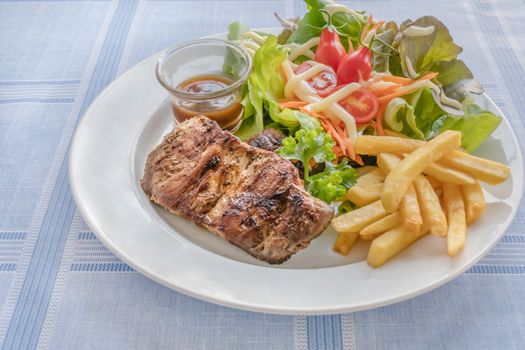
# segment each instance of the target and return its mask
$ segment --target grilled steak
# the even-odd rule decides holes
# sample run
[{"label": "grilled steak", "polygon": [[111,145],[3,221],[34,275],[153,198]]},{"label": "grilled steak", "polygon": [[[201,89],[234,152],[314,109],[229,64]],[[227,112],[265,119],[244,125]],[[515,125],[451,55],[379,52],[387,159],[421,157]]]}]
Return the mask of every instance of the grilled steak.
[{"label": "grilled steak", "polygon": [[175,127],[149,155],[146,163],[144,176],[141,182],[143,189],[152,201],[178,215],[206,228],[257,258],[272,263],[282,263],[295,253],[304,248],[327,227],[333,215],[332,208],[306,192],[295,168],[291,163],[272,152],[250,146],[219,127],[217,123],[204,117],[195,117]]},{"label": "grilled steak", "polygon": [[269,128],[261,132],[256,134],[251,138],[246,141],[251,146],[263,149],[270,151],[275,151],[280,148],[282,140],[285,138],[284,134],[278,130]]}]

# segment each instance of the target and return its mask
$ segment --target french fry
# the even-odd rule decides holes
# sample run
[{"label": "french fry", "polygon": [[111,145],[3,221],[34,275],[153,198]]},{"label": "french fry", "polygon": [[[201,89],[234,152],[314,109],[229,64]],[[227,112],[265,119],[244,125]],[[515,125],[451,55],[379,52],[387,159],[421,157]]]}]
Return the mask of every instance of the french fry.
[{"label": "french fry", "polygon": [[447,215],[448,224],[447,241],[447,250],[449,255],[453,256],[458,254],[463,249],[466,238],[466,221],[465,208],[459,185],[444,183],[443,186],[443,200]]},{"label": "french fry", "polygon": [[[402,217],[402,221],[408,231],[419,231],[423,220],[421,215],[420,208],[414,186],[410,183],[409,187],[402,200],[399,209]],[[389,174],[392,170],[400,164],[401,159],[395,155],[387,153],[380,153],[377,157],[377,163],[379,167],[385,174]]]},{"label": "french fry", "polygon": [[393,169],[397,166],[398,166],[401,161],[401,159],[397,156],[393,154],[387,153],[381,153],[377,155],[376,160],[377,163],[379,168],[383,173],[388,175],[392,169]]},{"label": "french fry", "polygon": [[421,226],[423,222],[420,207],[417,196],[416,191],[413,184],[410,184],[407,191],[403,197],[399,209],[400,214],[401,212],[402,220],[403,224],[406,230],[410,232],[419,232]]},{"label": "french fry", "polygon": [[395,131],[387,129],[384,129],[385,135],[388,136],[396,137],[401,138],[409,138],[409,137],[405,135]]},{"label": "french fry", "polygon": [[362,239],[367,240],[372,240],[376,238],[385,232],[395,227],[399,226],[402,222],[401,215],[399,212],[395,212],[386,216],[379,220],[373,223],[361,230],[359,234]]},{"label": "french fry", "polygon": [[402,224],[389,230],[373,240],[368,253],[367,261],[369,265],[376,268],[381,266],[390,259],[402,250],[423,236],[429,231],[427,229],[424,225],[419,232],[408,232]]},{"label": "french fry", "polygon": [[337,217],[332,220],[332,225],[337,232],[358,232],[370,224],[382,218],[388,214],[384,209],[381,200],[377,200],[376,202],[352,211]]},{"label": "french fry", "polygon": [[393,169],[385,179],[385,184],[383,189],[382,198],[383,206],[387,212],[393,212],[397,210],[403,197],[414,178],[418,175],[429,165],[460,146],[461,142],[461,132],[448,130],[418,148],[401,161],[398,166]]},{"label": "french fry", "polygon": [[446,157],[439,161],[439,163],[457,170],[462,171],[470,175],[479,180],[493,185],[498,184],[506,180],[510,173],[510,168],[503,164],[493,161],[473,156],[467,153],[456,151],[450,156]]},{"label": "french fry", "polygon": [[350,251],[352,247],[353,247],[359,236],[359,233],[355,232],[340,232],[336,238],[336,242],[334,243],[333,250],[343,255],[347,255]]},{"label": "french fry", "polygon": [[372,183],[374,184],[362,185],[355,185],[348,190],[346,194],[346,198],[355,204],[361,207],[365,206],[374,202],[381,198],[381,195],[383,187],[383,183]]},{"label": "french fry", "polygon": [[[438,163],[465,173],[481,181],[491,184],[498,184],[506,180],[510,173],[510,168],[503,164],[471,155],[461,150],[454,150],[445,156]],[[388,136],[376,136],[364,135],[358,137],[355,142],[354,147],[355,152],[359,154],[374,155],[385,152],[391,153],[400,156],[406,153],[411,153],[419,147],[425,144],[425,141]]]},{"label": "french fry", "polygon": [[368,185],[383,182],[385,178],[385,174],[381,169],[377,168],[359,177],[356,182],[356,185],[362,186],[363,185]]},{"label": "french fry", "polygon": [[461,186],[461,191],[463,198],[465,206],[466,218],[467,224],[470,224],[477,220],[483,213],[486,205],[484,196],[483,191],[478,181],[476,184],[472,185],[465,186]]},{"label": "french fry", "polygon": [[439,181],[431,176],[426,176],[426,178],[431,185],[434,190],[442,188],[442,183],[443,182]]},{"label": "french fry", "polygon": [[475,178],[469,175],[451,168],[442,165],[437,162],[433,163],[426,167],[423,173],[429,175],[442,182],[446,182],[461,185],[466,185],[473,184],[477,181]]},{"label": "french fry", "polygon": [[414,184],[420,204],[423,220],[427,225],[431,234],[443,237],[447,235],[447,222],[446,217],[442,209],[439,198],[432,187],[432,186],[428,179],[422,175],[418,175],[414,180]]},{"label": "french fry", "polygon": [[389,136],[376,136],[364,135],[356,138],[354,145],[355,152],[359,154],[372,155],[377,155],[381,153],[391,153],[400,156],[406,153],[410,153],[426,143],[425,141]]},{"label": "french fry", "polygon": [[355,168],[356,171],[359,177],[360,177],[378,168],[375,166],[370,166],[366,165],[368,166],[359,167]]}]

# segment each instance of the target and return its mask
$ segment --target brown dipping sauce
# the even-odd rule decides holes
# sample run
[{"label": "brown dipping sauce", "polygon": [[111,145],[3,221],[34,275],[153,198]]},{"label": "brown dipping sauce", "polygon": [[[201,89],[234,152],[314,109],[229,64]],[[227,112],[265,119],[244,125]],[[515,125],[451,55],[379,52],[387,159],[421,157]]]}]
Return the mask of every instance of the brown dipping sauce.
[{"label": "brown dipping sauce", "polygon": [[[243,111],[243,107],[240,102],[240,97],[234,92],[217,97],[208,99],[193,99],[179,98],[173,105],[173,111],[175,119],[180,122],[191,118],[197,115],[204,115],[209,118],[215,120],[223,129],[232,130],[236,128],[240,122]],[[177,89],[188,93],[194,93],[197,98],[199,94],[221,91],[233,83],[231,80],[221,75],[201,75],[186,80],[179,84]]]}]

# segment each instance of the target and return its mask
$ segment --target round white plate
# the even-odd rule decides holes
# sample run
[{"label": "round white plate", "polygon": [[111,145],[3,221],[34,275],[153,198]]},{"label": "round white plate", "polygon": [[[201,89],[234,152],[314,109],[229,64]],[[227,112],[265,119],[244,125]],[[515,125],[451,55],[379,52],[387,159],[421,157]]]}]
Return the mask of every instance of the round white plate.
[{"label": "round white plate", "polygon": [[[488,203],[485,215],[469,228],[465,249],[453,259],[447,255],[445,240],[427,235],[379,269],[374,269],[366,264],[367,243],[361,241],[346,258],[331,251],[336,234],[329,229],[307,248],[282,265],[273,266],[257,260],[209,232],[171,214],[150,202],[142,191],[139,184],[147,155],[172,126],[167,94],[155,79],[154,66],[160,54],[156,54],[125,72],[101,93],[83,116],[72,143],[69,168],[71,188],[81,214],[100,240],[115,254],[139,272],[168,287],[189,295],[212,302],[247,310],[285,314],[322,314],[362,310],[402,301],[440,286],[463,272],[486,254],[496,243],[510,223],[520,203],[523,174],[521,153],[513,132],[505,118],[491,137],[475,154],[508,164],[512,171],[511,177],[500,186],[484,186]],[[477,101],[482,107],[503,115],[487,96],[480,96]]]}]

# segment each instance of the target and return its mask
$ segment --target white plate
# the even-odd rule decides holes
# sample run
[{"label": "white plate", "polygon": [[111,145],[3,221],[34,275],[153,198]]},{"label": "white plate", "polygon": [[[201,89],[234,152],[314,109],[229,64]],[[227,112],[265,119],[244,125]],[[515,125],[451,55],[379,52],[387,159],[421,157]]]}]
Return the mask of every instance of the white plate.
[{"label": "white plate", "polygon": [[[155,64],[160,54],[156,54],[130,69],[108,86],[97,98],[86,112],[76,132],[71,148],[69,173],[72,191],[80,212],[101,241],[120,258],[138,271],[161,284],[192,296],[212,302],[247,310],[285,314],[322,314],[361,310],[389,304],[410,298],[440,286],[463,272],[486,254],[496,243],[510,223],[519,205],[522,192],[522,157],[515,137],[505,118],[491,137],[476,153],[481,156],[508,164],[512,171],[511,177],[502,185],[485,187],[488,205],[484,216],[469,228],[465,249],[456,257],[447,257],[445,240],[427,235],[379,269],[369,267],[365,260],[368,245],[360,242],[348,257],[339,256],[330,250],[336,234],[329,230],[313,241],[310,246],[280,266],[272,266],[259,261],[214,235],[151,204],[140,188],[139,181],[142,176],[146,156],[172,126],[165,90],[157,83],[154,73]],[[487,96],[480,96],[477,101],[482,107],[503,115]]]}]

